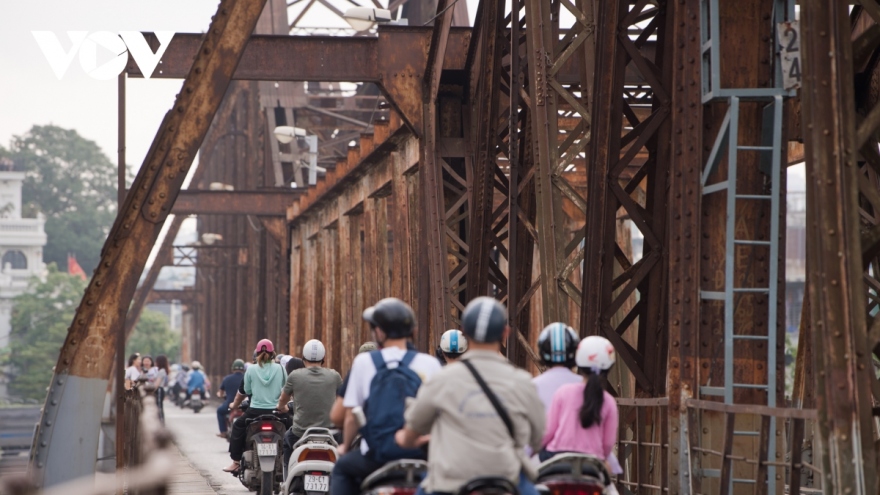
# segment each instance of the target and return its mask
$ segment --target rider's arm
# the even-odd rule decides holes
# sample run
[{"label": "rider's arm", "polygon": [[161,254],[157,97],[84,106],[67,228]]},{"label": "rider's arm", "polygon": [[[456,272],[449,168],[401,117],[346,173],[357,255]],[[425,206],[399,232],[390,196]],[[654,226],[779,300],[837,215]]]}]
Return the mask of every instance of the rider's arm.
[{"label": "rider's arm", "polygon": [[235,409],[239,407],[241,403],[247,396],[240,393],[237,393],[235,398],[232,404],[230,405],[230,409]]},{"label": "rider's arm", "polygon": [[332,423],[336,426],[340,428],[344,426],[344,422],[346,414],[346,410],[343,404],[343,399],[344,398],[337,396],[331,409],[329,417]]},{"label": "rider's arm", "polygon": [[356,418],[350,408],[344,408],[343,433],[343,443],[341,447],[347,448],[351,445],[359,430]]},{"label": "rider's arm", "polygon": [[287,405],[291,398],[291,395],[285,391],[282,391],[281,395],[280,395],[278,403],[276,406],[276,410],[282,412],[287,411],[288,407]]},{"label": "rider's arm", "polygon": [[395,438],[397,445],[403,448],[413,448],[417,446],[420,435],[416,432],[408,427],[404,427],[396,433]]}]

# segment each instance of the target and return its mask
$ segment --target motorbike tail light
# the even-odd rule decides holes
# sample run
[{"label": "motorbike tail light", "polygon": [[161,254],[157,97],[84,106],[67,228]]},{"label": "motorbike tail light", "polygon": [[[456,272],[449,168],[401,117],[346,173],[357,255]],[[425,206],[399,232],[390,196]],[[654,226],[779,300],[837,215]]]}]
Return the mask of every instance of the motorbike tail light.
[{"label": "motorbike tail light", "polygon": [[561,482],[545,482],[544,484],[550,491],[551,495],[602,495],[604,487],[593,484],[563,481]]},{"label": "motorbike tail light", "polygon": [[270,423],[262,423],[260,427],[261,431],[272,431],[273,429],[273,425]]},{"label": "motorbike tail light", "polygon": [[377,495],[414,495],[417,491],[417,487],[382,487],[376,489],[371,493],[375,493]]},{"label": "motorbike tail light", "polygon": [[307,449],[299,454],[298,463],[306,460],[317,461],[325,461],[334,462],[336,461],[336,457],[332,451],[328,450]]}]

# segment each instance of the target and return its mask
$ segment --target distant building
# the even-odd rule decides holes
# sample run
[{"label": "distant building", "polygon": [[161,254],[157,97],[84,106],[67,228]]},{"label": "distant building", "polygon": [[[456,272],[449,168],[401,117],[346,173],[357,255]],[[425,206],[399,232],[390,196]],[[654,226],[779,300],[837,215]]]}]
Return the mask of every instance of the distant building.
[{"label": "distant building", "polygon": [[[25,172],[10,171],[12,167],[5,163],[0,162],[0,349],[9,346],[11,328],[12,298],[26,291],[30,278],[44,273],[45,267],[42,250],[48,240],[44,229],[45,219],[41,214],[36,218],[22,218],[22,184],[25,177]],[[0,399],[6,399],[6,378],[0,369]]]}]

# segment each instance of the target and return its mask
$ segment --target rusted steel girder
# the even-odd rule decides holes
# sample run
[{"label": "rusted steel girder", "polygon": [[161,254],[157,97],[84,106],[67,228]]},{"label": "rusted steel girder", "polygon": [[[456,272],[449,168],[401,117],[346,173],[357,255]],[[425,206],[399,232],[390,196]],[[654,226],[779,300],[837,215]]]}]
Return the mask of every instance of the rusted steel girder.
[{"label": "rusted steel girder", "polygon": [[248,215],[286,217],[287,208],[305,189],[295,189],[286,188],[249,191],[239,191],[181,190],[172,210],[175,215]]},{"label": "rusted steel girder", "polygon": [[[588,180],[587,209],[584,280],[581,333],[604,335],[612,342],[643,393],[650,395],[662,394],[664,386],[665,316],[664,292],[666,253],[665,214],[667,178],[670,157],[666,151],[669,140],[670,97],[668,67],[662,59],[648,59],[640,49],[648,37],[656,36],[659,46],[665,45],[667,11],[665,1],[656,6],[642,2],[632,9],[629,0],[603,2],[599,17],[608,21],[598,25],[596,66],[612,68],[596,73],[590,156],[592,164]],[[644,236],[643,256],[637,263],[629,259],[617,244],[616,227],[620,207]],[[650,114],[640,119],[632,109],[635,105],[625,85],[624,67],[631,62],[650,83],[641,89],[651,93],[652,107]],[[648,152],[648,158],[634,174],[626,170],[641,149]],[[637,345],[633,346],[624,336],[637,320]],[[647,26],[634,41],[627,33],[638,24],[647,21]],[[637,304],[625,309],[624,304],[637,290],[640,296]],[[624,314],[619,324],[613,325],[612,320],[619,311]],[[621,128],[625,126],[632,129],[621,135]],[[644,186],[644,200],[638,198]],[[615,276],[615,265],[619,266],[619,275]],[[655,55],[668,55],[659,50]]]},{"label": "rusted steel girder", "polygon": [[101,261],[85,293],[60,353],[31,454],[31,468],[40,486],[49,486],[94,472],[101,412],[116,342],[151,247],[157,238],[195,155],[221,102],[236,66],[266,0],[224,0],[220,4],[172,111],[168,113],[138,174],[104,246]]},{"label": "rusted steel girder", "polygon": [[[478,38],[472,40],[478,52],[470,69],[469,85],[473,91],[470,98],[471,148],[471,163],[470,226],[467,259],[466,299],[470,300],[476,297],[488,294],[490,290],[490,266],[500,273],[490,254],[490,250],[494,247],[502,252],[507,251],[493,228],[495,182],[500,180],[508,183],[498,165],[498,128],[505,120],[498,110],[505,93],[499,90],[502,69],[501,64],[503,40],[501,33],[504,5],[498,0],[486,0],[480,4],[481,11]],[[499,292],[496,296],[503,300],[506,296],[507,280],[499,281],[496,276],[495,286]]]},{"label": "rusted steel girder", "polygon": [[860,285],[863,275],[858,202],[859,182],[856,151],[859,147],[856,130],[854,94],[852,81],[853,67],[847,4],[817,0],[805,0],[801,5],[801,29],[804,55],[802,96],[804,121],[811,124],[804,129],[808,202],[817,205],[807,211],[814,217],[807,220],[809,290],[815,348],[823,351],[814,353],[818,391],[816,395],[822,444],[828,454],[823,456],[824,470],[828,480],[823,485],[825,493],[873,494],[877,492],[876,451],[873,440],[871,406],[871,353],[867,348],[865,295]]},{"label": "rusted steel girder", "polygon": [[[377,37],[293,36],[255,35],[251,37],[240,65],[232,78],[239,80],[342,82],[381,82],[388,71],[382,67],[393,65],[389,57],[405,59],[411,51],[422,51],[429,46],[433,27],[390,27],[382,26]],[[151,78],[184,78],[193,57],[197,53],[202,34],[179,33],[174,36]],[[448,51],[444,60],[444,70],[465,70],[465,59],[471,34],[471,28],[451,27],[449,37]],[[561,84],[571,84],[579,81],[589,62],[575,56],[558,68],[557,79]],[[636,71],[627,69],[627,84],[643,84],[644,78]],[[125,71],[131,77],[143,77],[137,64],[131,59]],[[654,44],[648,41],[643,48],[647,51],[654,51]],[[151,45],[155,49],[157,45],[154,41]],[[420,72],[427,66],[421,65]],[[384,37],[388,42],[380,42]]]}]

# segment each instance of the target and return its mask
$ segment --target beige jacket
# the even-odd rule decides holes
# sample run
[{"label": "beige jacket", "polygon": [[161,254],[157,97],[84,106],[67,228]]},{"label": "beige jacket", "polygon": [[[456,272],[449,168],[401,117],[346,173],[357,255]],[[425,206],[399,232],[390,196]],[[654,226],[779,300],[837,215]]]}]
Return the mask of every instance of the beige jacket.
[{"label": "beige jacket", "polygon": [[535,451],[539,449],[545,426],[545,412],[529,373],[515,367],[495,352],[471,350],[465,354],[505,407],[514,424],[516,443],[511,437],[504,423],[468,369],[461,363],[451,364],[430,379],[420,389],[416,399],[407,410],[405,417],[407,426],[420,434],[431,434],[428,459],[429,471],[423,485],[426,492],[457,492],[461,486],[474,478],[488,476],[502,476],[516,483],[522,471],[534,480],[536,474],[523,450],[527,444]]}]

